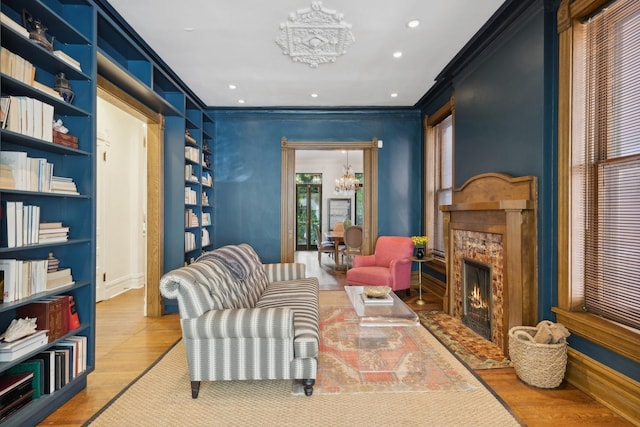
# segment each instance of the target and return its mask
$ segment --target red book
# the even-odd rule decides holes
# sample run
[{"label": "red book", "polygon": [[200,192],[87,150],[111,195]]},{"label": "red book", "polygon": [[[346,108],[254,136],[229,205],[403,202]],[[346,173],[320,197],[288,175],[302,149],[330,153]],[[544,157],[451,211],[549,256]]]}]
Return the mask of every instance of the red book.
[{"label": "red book", "polygon": [[70,331],[79,328],[80,326],[79,316],[78,315],[74,298],[70,295],[67,295],[66,297],[68,301],[67,307],[68,311],[68,325]]},{"label": "red book", "polygon": [[58,297],[51,297],[53,298],[40,300],[17,308],[17,317],[22,318],[27,317],[32,318],[36,318],[36,330],[49,330],[49,342],[54,341],[66,334],[69,330],[68,323],[68,309],[65,308],[67,302],[66,298]]}]

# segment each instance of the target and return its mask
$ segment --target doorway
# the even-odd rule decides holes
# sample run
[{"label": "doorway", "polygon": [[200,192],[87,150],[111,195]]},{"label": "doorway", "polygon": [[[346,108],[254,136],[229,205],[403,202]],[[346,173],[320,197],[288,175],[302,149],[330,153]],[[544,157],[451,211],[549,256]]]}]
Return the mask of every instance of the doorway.
[{"label": "doorway", "polygon": [[296,248],[296,202],[297,198],[295,162],[296,150],[361,150],[363,155],[363,181],[369,184],[363,187],[363,210],[362,214],[363,228],[363,254],[372,253],[378,231],[378,197],[377,193],[378,171],[378,141],[376,137],[369,141],[340,142],[288,141],[284,136],[281,141],[281,213],[281,262],[293,262]]},{"label": "doorway", "polygon": [[[134,228],[142,239],[137,241],[142,247],[137,246],[137,264],[141,266],[142,272],[136,280],[145,288],[144,299],[140,301],[142,311],[145,316],[156,317],[163,315],[161,297],[157,286],[146,286],[150,283],[159,283],[162,272],[162,233],[163,223],[162,219],[163,207],[162,201],[163,185],[162,177],[163,165],[163,127],[164,121],[162,115],[152,110],[103,77],[98,75],[98,95],[144,123],[145,129],[140,136],[145,145],[141,149],[144,153],[136,164],[138,169],[137,178],[145,182],[144,191],[137,193],[139,210]],[[103,273],[105,251],[114,249],[102,246],[96,238],[96,282],[98,287],[106,279]],[[96,201],[99,207],[97,216],[108,216],[114,210],[118,209],[117,205],[104,204],[99,195]],[[96,228],[100,227],[102,219],[96,217]],[[97,229],[96,234],[106,231]],[[98,145],[105,142],[95,141]],[[97,135],[104,139],[105,135]],[[102,184],[114,186],[104,182]]]}]

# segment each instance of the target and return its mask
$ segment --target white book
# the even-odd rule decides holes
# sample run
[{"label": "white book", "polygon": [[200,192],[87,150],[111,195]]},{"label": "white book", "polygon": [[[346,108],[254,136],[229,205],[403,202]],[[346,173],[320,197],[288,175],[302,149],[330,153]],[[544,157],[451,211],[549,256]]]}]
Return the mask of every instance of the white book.
[{"label": "white book", "polygon": [[0,21],[5,25],[21,35],[26,38],[29,38],[29,34],[28,30],[17,22],[13,20],[6,15],[4,13],[0,12]]},{"label": "white book", "polygon": [[35,105],[37,100],[29,97],[25,97],[26,107],[26,132],[25,134],[33,138],[35,134],[35,112],[36,108]]},{"label": "white book", "polygon": [[43,124],[42,120],[43,116],[43,103],[39,100],[34,100],[33,107],[33,137],[38,139],[42,139],[43,131]]},{"label": "white book", "polygon": [[51,105],[43,102],[42,107],[42,140],[49,142],[53,142],[53,129],[54,107]]},{"label": "white book", "polygon": [[16,210],[15,209],[16,215],[16,228],[15,226],[16,234],[16,247],[21,247],[24,245],[23,234],[23,224],[24,206],[22,201],[15,202]]},{"label": "white book", "polygon": [[16,203],[14,202],[7,201],[5,205],[6,209],[6,218],[7,248],[16,248],[16,223],[17,225],[16,216]]}]

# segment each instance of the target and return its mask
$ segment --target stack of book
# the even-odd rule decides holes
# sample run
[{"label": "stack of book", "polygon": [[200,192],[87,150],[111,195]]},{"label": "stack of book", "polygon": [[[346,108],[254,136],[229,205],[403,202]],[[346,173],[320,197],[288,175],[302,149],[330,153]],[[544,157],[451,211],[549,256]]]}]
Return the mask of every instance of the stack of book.
[{"label": "stack of book", "polygon": [[202,226],[207,226],[212,225],[211,214],[212,213],[204,212],[202,214]]},{"label": "stack of book", "polygon": [[198,219],[197,215],[194,213],[192,209],[186,209],[185,212],[185,227],[188,228],[193,227],[197,227],[199,226]]},{"label": "stack of book", "polygon": [[26,38],[29,39],[29,34],[28,30],[17,22],[13,20],[8,16],[0,11],[0,20],[2,24],[10,28],[14,31]]},{"label": "stack of book", "polygon": [[185,232],[184,243],[185,248],[185,252],[191,251],[195,249],[196,249],[195,236],[195,234],[191,232]]},{"label": "stack of book", "polygon": [[200,151],[198,148],[189,146],[185,146],[185,158],[189,160],[197,163],[199,161],[200,157]]},{"label": "stack of book", "polygon": [[74,283],[74,279],[72,278],[71,268],[64,268],[56,271],[47,272],[46,276],[46,289],[51,290],[60,287],[69,285]]},{"label": "stack of book", "polygon": [[212,186],[213,184],[213,180],[211,176],[208,172],[203,172],[202,177],[202,184],[206,186]]},{"label": "stack of book", "polygon": [[45,345],[49,342],[48,331],[46,330],[38,330],[31,334],[12,342],[0,342],[0,362],[7,362],[15,360],[32,352]]},{"label": "stack of book", "polygon": [[189,187],[185,187],[185,204],[191,204],[193,205],[197,203],[197,192],[191,188]]},{"label": "stack of book", "polygon": [[81,71],[81,67],[80,62],[75,59],[64,52],[60,50],[55,50],[54,52],[53,50],[53,55],[64,61],[66,63],[70,65],[79,71]]},{"label": "stack of book", "polygon": [[78,195],[79,193],[77,189],[76,185],[72,178],[55,176],[52,176],[51,181],[51,192],[56,193],[69,194],[74,195]]},{"label": "stack of book", "polygon": [[210,244],[210,235],[208,230],[206,229],[202,229],[202,234],[201,232],[202,240],[202,246],[206,246]]},{"label": "stack of book", "polygon": [[185,167],[185,180],[191,182],[193,182],[197,183],[198,179],[195,173],[195,170],[192,164],[186,164]]},{"label": "stack of book", "polygon": [[38,239],[40,244],[53,243],[63,242],[68,240],[69,233],[70,227],[65,225],[61,222],[44,222],[39,224],[39,237]]},{"label": "stack of book", "polygon": [[8,374],[0,377],[0,424],[9,417],[32,401],[34,392],[33,383],[34,373],[30,373],[14,374]]},{"label": "stack of book", "polygon": [[377,306],[382,305],[393,305],[394,302],[391,296],[392,295],[388,295],[372,297],[365,295],[363,292],[361,295],[363,303],[368,306],[373,306],[373,305]]},{"label": "stack of book", "polygon": [[78,137],[74,136],[67,133],[63,133],[53,129],[53,142],[56,144],[62,145],[73,148],[77,149],[79,148],[78,141]]}]

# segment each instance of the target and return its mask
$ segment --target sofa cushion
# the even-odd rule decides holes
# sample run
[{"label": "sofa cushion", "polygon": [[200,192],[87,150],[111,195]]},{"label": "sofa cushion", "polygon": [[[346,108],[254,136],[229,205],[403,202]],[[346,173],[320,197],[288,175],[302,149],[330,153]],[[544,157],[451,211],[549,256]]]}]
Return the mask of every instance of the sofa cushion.
[{"label": "sofa cushion", "polygon": [[256,307],[265,308],[288,307],[294,311],[294,354],[296,358],[317,357],[319,350],[319,310],[318,301],[319,287],[317,278],[307,278],[293,281],[274,282],[270,284],[256,305]]}]

